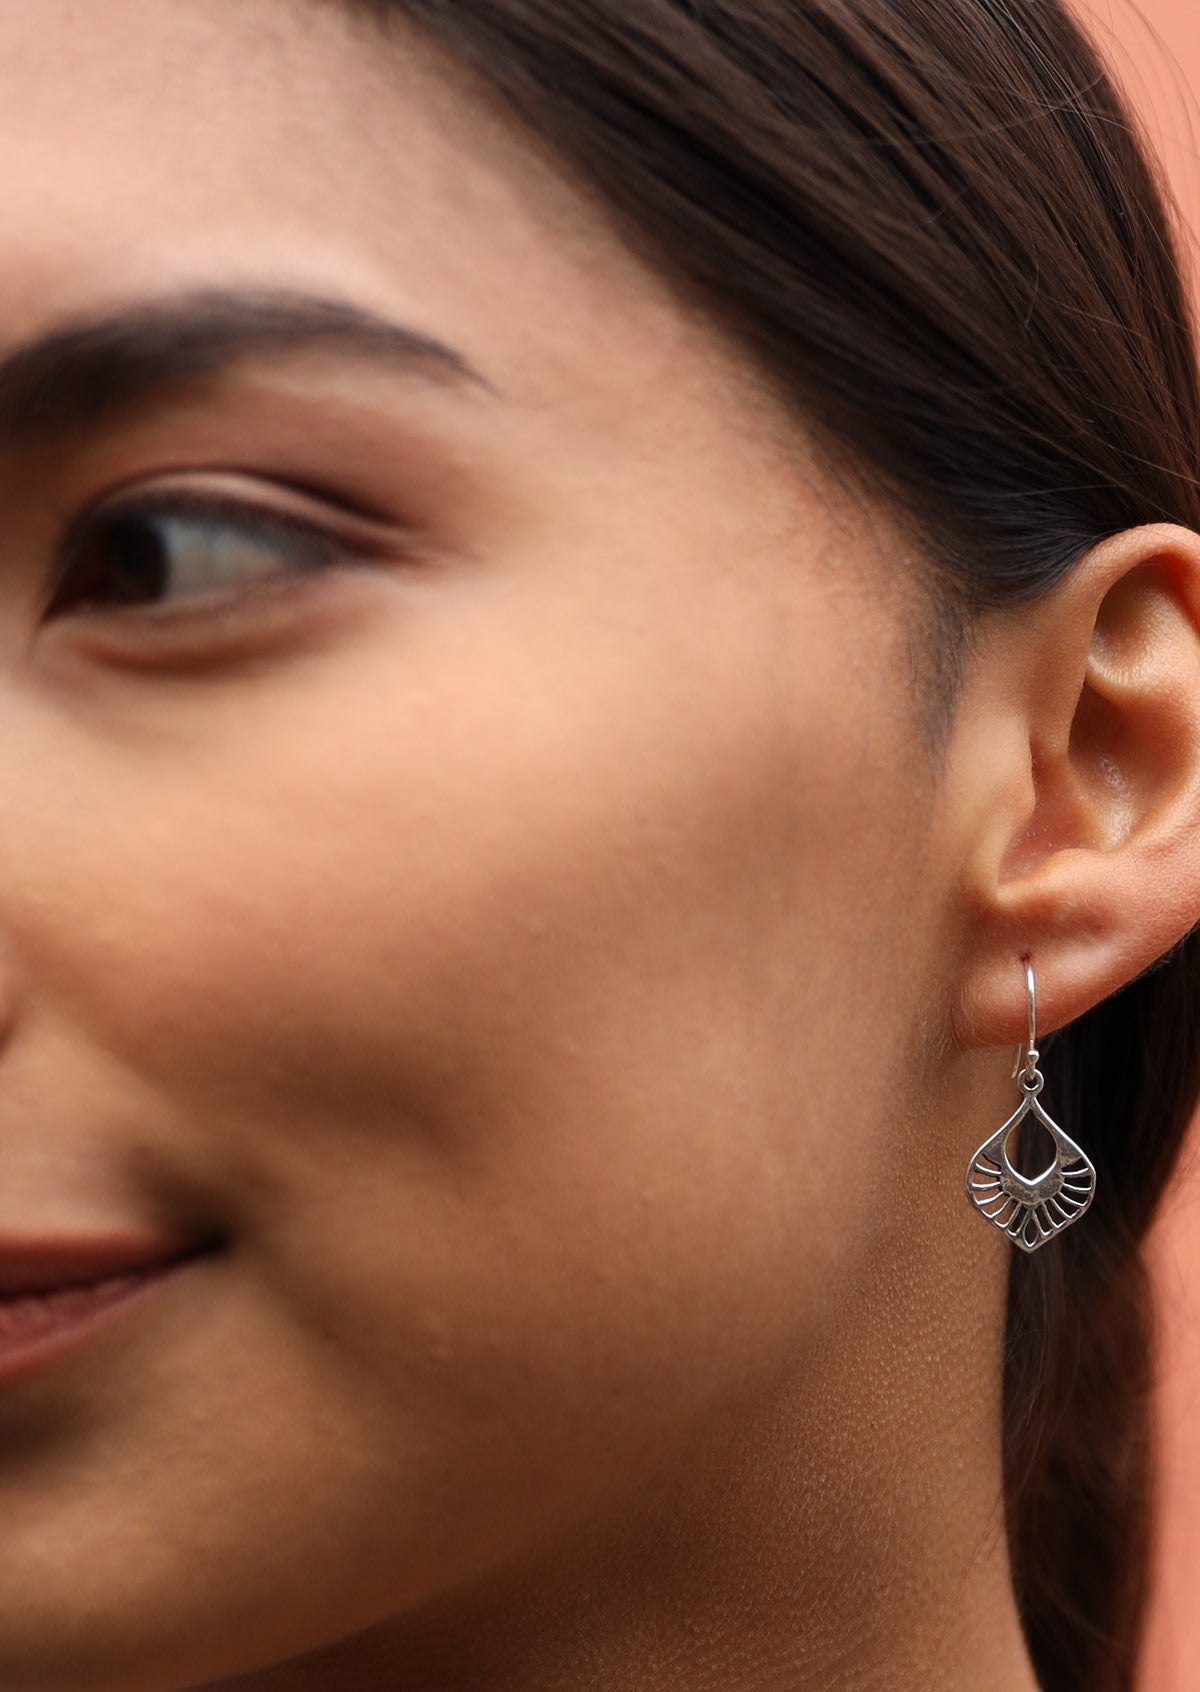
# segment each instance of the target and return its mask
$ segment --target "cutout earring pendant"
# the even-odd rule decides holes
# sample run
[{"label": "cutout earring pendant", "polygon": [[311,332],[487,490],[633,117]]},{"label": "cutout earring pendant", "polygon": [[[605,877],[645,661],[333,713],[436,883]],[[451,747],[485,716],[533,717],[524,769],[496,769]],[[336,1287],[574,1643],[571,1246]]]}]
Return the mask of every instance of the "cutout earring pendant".
[{"label": "cutout earring pendant", "polygon": [[[1036,985],[1032,965],[1026,964],[1029,1039],[1018,1052],[1017,1069],[1023,1099],[1017,1110],[975,1153],[967,1174],[967,1195],[976,1209],[1018,1247],[1029,1254],[1056,1237],[1086,1212],[1094,1197],[1097,1173],[1084,1153],[1049,1116],[1038,1100],[1044,1085],[1036,1042]],[[1008,1143],[1027,1117],[1033,1117],[1054,1144],[1054,1159],[1041,1174],[1027,1179],[1010,1161]]]}]

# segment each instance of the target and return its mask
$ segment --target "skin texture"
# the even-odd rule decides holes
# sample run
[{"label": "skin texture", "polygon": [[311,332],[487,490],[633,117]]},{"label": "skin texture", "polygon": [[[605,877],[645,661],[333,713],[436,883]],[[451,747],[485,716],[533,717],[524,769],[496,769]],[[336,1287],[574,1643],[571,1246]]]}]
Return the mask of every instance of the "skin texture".
[{"label": "skin texture", "polygon": [[[13,168],[0,185],[0,353],[95,315],[230,290],[320,294],[452,345],[484,380],[315,344],[245,356],[63,431],[47,424],[0,456],[7,562],[0,594],[1,1234],[170,1233],[221,1245],[54,1366],[0,1386],[0,1684],[17,1692],[111,1692],[630,1688],[1029,1692],[999,1514],[998,1380],[1007,1248],[964,1205],[965,1162],[1014,1104],[1007,1068],[1024,1020],[1022,953],[1036,956],[1045,1028],[1079,1014],[1167,948],[1197,917],[1196,540],[1162,528],[1100,547],[1052,597],[981,628],[942,771],[934,778],[912,680],[925,602],[911,545],[818,456],[759,372],[640,263],[554,164],[421,42],[294,0],[6,0],[0,7],[0,132]],[[68,524],[132,488],[220,492],[327,527],[346,562],[257,597],[174,595],[175,613],[44,605]]]}]

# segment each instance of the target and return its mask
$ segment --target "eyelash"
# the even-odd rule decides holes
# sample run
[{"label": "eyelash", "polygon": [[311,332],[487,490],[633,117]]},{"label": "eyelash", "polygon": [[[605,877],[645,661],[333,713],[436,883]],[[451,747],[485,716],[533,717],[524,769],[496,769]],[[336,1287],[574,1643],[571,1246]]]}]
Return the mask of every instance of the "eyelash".
[{"label": "eyelash", "polygon": [[[227,611],[269,591],[273,596],[313,577],[366,562],[369,548],[341,541],[329,527],[271,505],[209,491],[175,489],[128,497],[86,514],[71,527],[61,547],[42,616],[45,621],[78,614],[174,623],[197,618],[219,606]],[[178,598],[133,602],[99,596],[93,589],[107,577],[110,586],[120,568],[118,560],[99,556],[105,544],[115,545],[123,528],[127,545],[140,529],[145,533],[172,521],[196,531],[238,536],[263,557],[277,559],[277,566],[252,577],[248,584],[226,585]],[[169,546],[157,549],[164,575],[174,561]],[[154,562],[143,554],[142,565]]]}]

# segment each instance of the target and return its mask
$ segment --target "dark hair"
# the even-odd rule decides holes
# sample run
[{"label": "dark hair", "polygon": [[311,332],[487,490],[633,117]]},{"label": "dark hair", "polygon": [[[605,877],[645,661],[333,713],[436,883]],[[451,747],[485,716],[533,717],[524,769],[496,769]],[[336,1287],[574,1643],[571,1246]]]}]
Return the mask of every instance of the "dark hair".
[{"label": "dark hair", "polygon": [[[934,640],[944,660],[975,609],[1043,593],[1101,538],[1160,519],[1200,529],[1200,404],[1188,314],[1161,188],[1112,79],[1058,0],[362,0],[378,13],[403,15],[474,66],[616,212],[630,238],[729,325],[824,436],[893,495],[922,534],[942,617]],[[1089,1219],[1046,1252],[1012,1262],[1006,1369],[1006,1496],[1017,1593],[1036,1670],[1053,1692],[1127,1692],[1133,1683],[1149,1563],[1151,1323],[1141,1244],[1178,1151],[1200,1079],[1200,950],[1189,938],[1161,965],[1062,1033],[1054,1047],[1052,1110],[1077,1127],[1098,1170],[1098,1194]]]}]

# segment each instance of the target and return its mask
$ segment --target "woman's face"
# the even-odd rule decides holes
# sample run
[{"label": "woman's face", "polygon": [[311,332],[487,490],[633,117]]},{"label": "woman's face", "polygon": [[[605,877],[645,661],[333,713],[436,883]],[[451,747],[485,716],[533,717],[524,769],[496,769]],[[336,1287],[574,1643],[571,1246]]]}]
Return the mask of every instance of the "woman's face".
[{"label": "woman's face", "polygon": [[885,527],[830,486],[760,380],[636,259],[535,148],[411,40],[300,0],[4,0],[0,7],[0,470],[5,516],[0,608],[0,1168],[0,1281],[11,1313],[17,1251],[198,1256],[32,1367],[0,1369],[0,1683],[28,1688],[184,1684],[307,1650],[567,1546],[803,1363],[872,1244],[863,1161],[886,1149],[889,1094],[904,1072],[930,786],[910,687],[910,585]]}]

